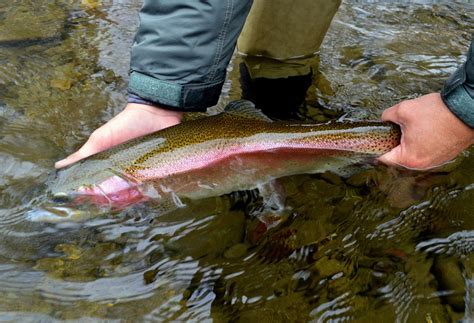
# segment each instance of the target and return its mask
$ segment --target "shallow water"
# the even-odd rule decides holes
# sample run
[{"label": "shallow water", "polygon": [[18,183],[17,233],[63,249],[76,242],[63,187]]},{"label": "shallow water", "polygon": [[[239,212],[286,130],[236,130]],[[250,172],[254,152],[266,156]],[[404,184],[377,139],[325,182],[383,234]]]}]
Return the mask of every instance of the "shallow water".
[{"label": "shallow water", "polygon": [[[140,1],[127,0],[109,1],[16,1],[0,4],[0,262],[0,321],[106,320],[171,320],[200,319],[255,321],[327,321],[331,320],[435,322],[474,319],[474,260],[471,255],[474,248],[474,161],[469,151],[459,158],[459,164],[452,170],[440,173],[410,173],[377,166],[344,180],[333,174],[291,176],[282,180],[291,214],[282,224],[262,236],[258,221],[250,215],[260,202],[252,191],[189,203],[187,207],[162,216],[152,205],[139,205],[121,213],[88,220],[83,223],[44,224],[27,222],[25,212],[45,200],[45,183],[53,171],[53,162],[76,149],[96,127],[116,114],[124,106],[129,56]],[[444,80],[462,62],[474,28],[473,6],[467,2],[388,2],[347,1],[340,9],[321,48],[320,63],[307,96],[307,106],[299,111],[302,116],[322,121],[343,115],[359,119],[376,119],[385,108],[403,99],[440,89]],[[218,109],[240,96],[238,58],[233,62]],[[29,24],[12,23],[27,20]]]}]

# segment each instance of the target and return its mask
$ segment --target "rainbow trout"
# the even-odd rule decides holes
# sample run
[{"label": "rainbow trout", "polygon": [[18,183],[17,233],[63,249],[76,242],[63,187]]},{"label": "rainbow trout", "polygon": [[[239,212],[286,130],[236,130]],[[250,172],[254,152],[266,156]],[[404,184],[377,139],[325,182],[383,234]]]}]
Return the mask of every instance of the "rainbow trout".
[{"label": "rainbow trout", "polygon": [[[247,101],[236,101],[228,105],[223,113],[201,119],[189,121],[128,142],[96,155],[60,171],[57,180],[51,187],[51,192],[55,200],[60,200],[68,206],[89,205],[118,210],[139,202],[150,200],[173,201],[175,205],[180,205],[183,198],[198,199],[226,194],[234,191],[254,189],[277,178],[290,175],[331,171],[339,173],[347,166],[386,153],[400,143],[400,131],[397,125],[380,122],[333,122],[322,124],[273,121],[254,108],[253,104]],[[47,212],[35,212],[29,215],[31,220],[52,222],[74,219],[69,215]]]}]

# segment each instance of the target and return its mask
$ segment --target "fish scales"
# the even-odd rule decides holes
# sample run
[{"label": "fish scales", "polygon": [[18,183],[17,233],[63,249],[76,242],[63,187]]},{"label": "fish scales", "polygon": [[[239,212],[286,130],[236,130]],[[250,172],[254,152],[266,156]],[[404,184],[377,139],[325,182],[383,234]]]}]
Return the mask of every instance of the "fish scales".
[{"label": "fish scales", "polygon": [[[310,126],[277,122],[270,123],[262,120],[251,120],[224,114],[199,120],[191,121],[181,127],[175,127],[163,130],[161,134],[168,144],[158,147],[130,162],[128,167],[123,170],[141,179],[140,170],[159,169],[157,176],[166,176],[174,173],[205,166],[208,162],[230,157],[235,154],[240,154],[286,148],[295,149],[333,149],[353,151],[357,150],[374,154],[381,154],[394,146],[394,140],[383,136],[383,131],[376,128],[382,125],[373,126],[369,123],[348,124],[338,123],[319,125],[310,124]],[[362,131],[356,132],[356,126]],[[161,158],[156,158],[159,154]]]}]

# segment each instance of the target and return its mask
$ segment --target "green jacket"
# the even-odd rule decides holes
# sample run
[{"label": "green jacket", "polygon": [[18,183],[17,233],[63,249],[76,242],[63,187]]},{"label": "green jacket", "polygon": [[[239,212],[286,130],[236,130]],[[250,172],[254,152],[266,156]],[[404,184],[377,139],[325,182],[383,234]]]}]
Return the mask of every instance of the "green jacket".
[{"label": "green jacket", "polygon": [[[145,0],[144,5],[140,12],[140,25],[132,47],[131,68],[129,87],[129,102],[153,103],[169,109],[181,111],[205,111],[207,107],[217,103],[225,78],[227,66],[233,54],[236,43],[252,4],[252,0],[231,0],[171,1]],[[474,129],[474,45],[471,44],[467,61],[448,79],[442,92],[442,98],[451,111],[467,124]]]}]

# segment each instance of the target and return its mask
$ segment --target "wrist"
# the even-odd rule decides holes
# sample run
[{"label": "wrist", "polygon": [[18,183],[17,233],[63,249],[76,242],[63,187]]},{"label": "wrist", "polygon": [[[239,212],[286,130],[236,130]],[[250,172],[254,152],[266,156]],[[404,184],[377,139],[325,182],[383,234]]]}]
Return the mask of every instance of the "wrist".
[{"label": "wrist", "polygon": [[157,105],[146,104],[136,103],[128,103],[125,108],[124,110],[130,111],[129,110],[135,111],[138,110],[144,111],[158,117],[171,119],[175,120],[179,122],[181,121],[183,116],[183,112],[165,109]]}]

